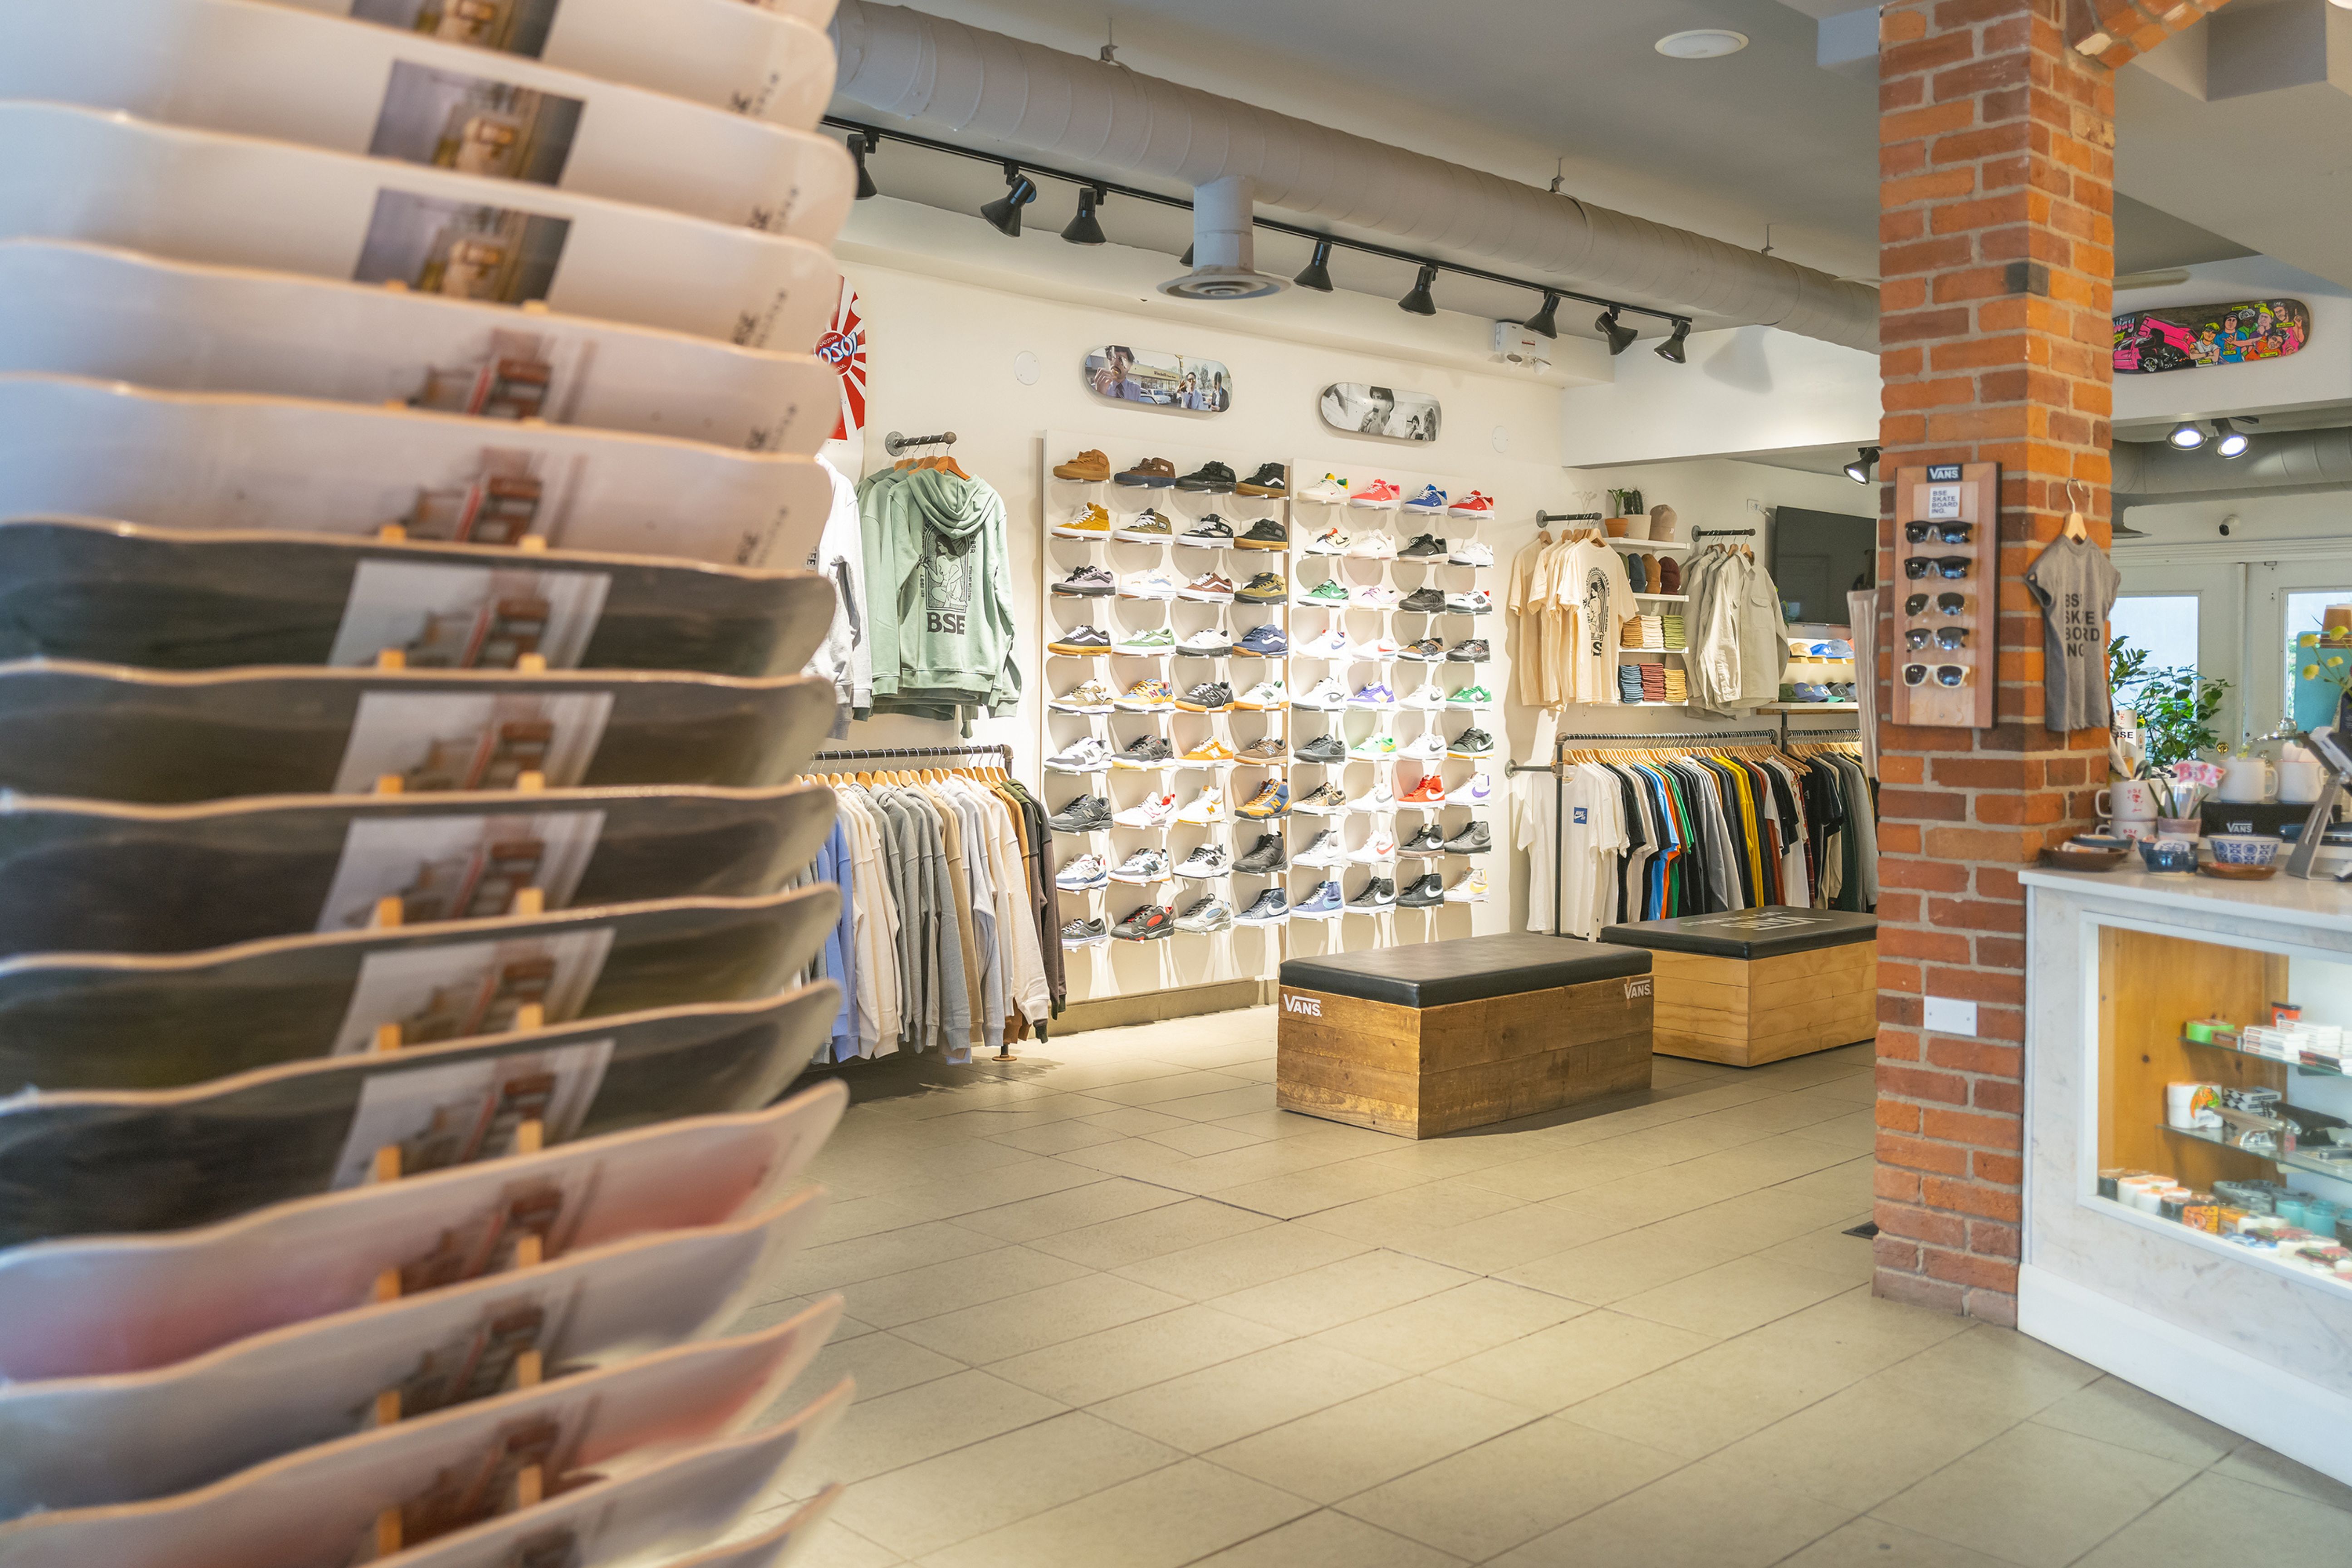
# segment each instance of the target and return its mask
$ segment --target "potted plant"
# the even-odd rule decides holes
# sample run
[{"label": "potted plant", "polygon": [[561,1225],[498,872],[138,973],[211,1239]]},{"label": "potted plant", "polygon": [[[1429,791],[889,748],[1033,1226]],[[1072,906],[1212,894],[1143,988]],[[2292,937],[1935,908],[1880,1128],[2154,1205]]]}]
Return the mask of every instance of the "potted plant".
[{"label": "potted plant", "polygon": [[2159,832],[2168,836],[2197,837],[2197,811],[2203,796],[2221,782],[2221,771],[2200,754],[2221,750],[2221,739],[2212,726],[2230,685],[2225,680],[2203,677],[2189,666],[2149,669],[2148,652],[2118,638],[2110,648],[2110,685],[2119,721],[2128,719],[2112,758],[2127,776],[2147,781],[2158,798]]}]

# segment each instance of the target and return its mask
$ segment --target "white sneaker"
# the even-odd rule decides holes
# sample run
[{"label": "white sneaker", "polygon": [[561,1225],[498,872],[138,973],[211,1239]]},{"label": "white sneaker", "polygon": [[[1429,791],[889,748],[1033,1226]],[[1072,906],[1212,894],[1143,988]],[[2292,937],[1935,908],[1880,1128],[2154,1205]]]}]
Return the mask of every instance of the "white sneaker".
[{"label": "white sneaker", "polygon": [[1338,830],[1326,828],[1318,834],[1306,851],[1293,857],[1294,864],[1326,867],[1345,863],[1346,853]]},{"label": "white sneaker", "polygon": [[1478,772],[1447,793],[1445,805],[1484,805],[1490,803],[1493,796],[1493,787],[1489,775],[1484,772]]},{"label": "white sneaker", "polygon": [[1384,733],[1375,732],[1367,735],[1354,743],[1349,749],[1349,755],[1352,760],[1380,762],[1391,760],[1398,754],[1398,744],[1394,738]]},{"label": "white sneaker", "polygon": [[1088,852],[1063,865],[1055,874],[1055,885],[1066,891],[1085,891],[1106,885],[1108,879],[1106,862],[1100,855]]},{"label": "white sneaker", "polygon": [[1396,544],[1386,532],[1373,531],[1356,538],[1346,552],[1352,558],[1374,560],[1392,560],[1396,558]]},{"label": "white sneaker", "polygon": [[1348,650],[1349,658],[1354,660],[1384,663],[1392,663],[1399,658],[1399,648],[1394,639],[1384,636],[1378,636],[1357,644]]},{"label": "white sneaker", "polygon": [[1097,738],[1087,736],[1045,760],[1043,764],[1045,769],[1067,773],[1088,774],[1108,772],[1111,764],[1111,753],[1107,744]]},{"label": "white sneaker", "polygon": [[1461,540],[1454,543],[1446,558],[1451,564],[1480,567],[1492,567],[1495,558],[1491,545],[1475,540]]},{"label": "white sneaker", "polygon": [[1488,892],[1487,874],[1482,869],[1475,868],[1465,872],[1445,889],[1444,897],[1446,901],[1471,903],[1486,902]]},{"label": "white sneaker", "polygon": [[1425,711],[1440,710],[1445,707],[1448,694],[1433,684],[1424,684],[1401,699],[1399,703],[1402,708]]},{"label": "white sneaker", "polygon": [[1120,598],[1143,600],[1173,601],[1180,584],[1174,576],[1166,571],[1155,569],[1129,574],[1121,579],[1118,592]]},{"label": "white sneaker", "polygon": [[1111,819],[1116,826],[1150,829],[1165,828],[1174,818],[1177,811],[1176,796],[1171,793],[1154,793],[1139,805],[1116,812]]},{"label": "white sneaker", "polygon": [[1296,651],[1302,656],[1323,659],[1336,659],[1347,657],[1350,647],[1349,640],[1342,627],[1335,626],[1320,636],[1311,640]]},{"label": "white sneaker", "polygon": [[1397,842],[1392,834],[1377,828],[1362,845],[1348,856],[1349,861],[1359,864],[1381,864],[1394,860],[1397,850]]},{"label": "white sneaker", "polygon": [[1349,798],[1344,806],[1348,812],[1384,814],[1393,812],[1396,803],[1393,789],[1386,779],[1381,779],[1362,795]]},{"label": "white sneaker", "polygon": [[1452,615],[1485,615],[1492,610],[1492,597],[1487,590],[1478,589],[1465,594],[1446,594],[1445,598],[1445,613]]},{"label": "white sneaker", "polygon": [[1263,710],[1281,708],[1287,705],[1286,689],[1281,680],[1268,679],[1260,682],[1234,699],[1233,705],[1236,710]]},{"label": "white sneaker", "polygon": [[1067,713],[1087,714],[1107,713],[1112,711],[1116,694],[1107,683],[1098,679],[1087,680],[1066,695],[1050,699],[1047,705],[1052,710]]},{"label": "white sneaker", "polygon": [[1291,699],[1290,706],[1295,710],[1337,710],[1347,707],[1348,694],[1346,689],[1334,677],[1327,676],[1306,691]]},{"label": "white sneaker", "polygon": [[1179,641],[1176,647],[1179,653],[1195,657],[1209,658],[1225,657],[1231,654],[1232,645],[1229,637],[1220,629],[1211,627],[1195,631]]},{"label": "white sneaker", "polygon": [[1351,535],[1336,526],[1328,526],[1311,535],[1301,547],[1301,552],[1331,556],[1343,555],[1348,552],[1352,542]]},{"label": "white sneaker", "polygon": [[1446,744],[1442,735],[1433,731],[1425,731],[1401,745],[1397,753],[1398,757],[1421,761],[1433,761],[1443,759],[1446,752]]},{"label": "white sneaker", "polygon": [[1203,789],[1196,798],[1175,814],[1175,821],[1181,824],[1202,826],[1221,824],[1226,820],[1221,789],[1212,787]]},{"label": "white sneaker", "polygon": [[1331,503],[1344,503],[1349,500],[1349,481],[1328,472],[1323,480],[1301,492],[1303,499],[1309,501]]}]

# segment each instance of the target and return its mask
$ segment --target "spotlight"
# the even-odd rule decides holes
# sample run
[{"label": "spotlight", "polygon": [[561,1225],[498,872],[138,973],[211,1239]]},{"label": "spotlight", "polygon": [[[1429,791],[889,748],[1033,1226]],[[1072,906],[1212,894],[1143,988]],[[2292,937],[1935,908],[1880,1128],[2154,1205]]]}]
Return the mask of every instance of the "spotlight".
[{"label": "spotlight", "polygon": [[1690,328],[1690,321],[1678,320],[1668,338],[1658,345],[1654,352],[1659,357],[1678,364],[1685,363],[1685,345]]},{"label": "spotlight", "polygon": [[878,194],[877,188],[866,168],[866,156],[874,148],[875,139],[869,133],[854,132],[846,140],[846,145],[855,162],[856,172],[856,200],[870,199]]},{"label": "spotlight", "polygon": [[1843,465],[1843,473],[1855,483],[1865,485],[1871,482],[1872,471],[1880,456],[1880,448],[1874,446],[1865,446],[1859,448],[1856,459]]},{"label": "spotlight", "polygon": [[1438,274],[1436,265],[1424,263],[1419,268],[1414,287],[1398,301],[1400,309],[1410,313],[1425,316],[1434,315],[1436,308],[1429,289]]},{"label": "spotlight", "polygon": [[1613,356],[1620,354],[1634,342],[1638,334],[1635,329],[1621,324],[1618,308],[1612,306],[1595,320],[1595,329],[1604,334],[1608,342],[1610,353]]},{"label": "spotlight", "polygon": [[1189,243],[1180,258],[1180,265],[1189,268],[1194,267],[1194,244]]},{"label": "spotlight", "polygon": [[2174,448],[2186,451],[2198,449],[2205,444],[2207,437],[2203,429],[2192,421],[2183,420],[2168,434],[2167,441]]},{"label": "spotlight", "polygon": [[1295,285],[1318,291],[1331,292],[1333,286],[1327,265],[1332,247],[1328,240],[1317,240],[1310,261],[1294,279]]},{"label": "spotlight", "polygon": [[1076,216],[1062,232],[1062,238],[1076,245],[1096,246],[1106,244],[1106,237],[1095,216],[1097,204],[1106,194],[1094,187],[1082,187],[1078,193]]},{"label": "spotlight", "polygon": [[1005,170],[1008,190],[1005,195],[982,206],[980,215],[1004,236],[1018,238],[1022,230],[1021,209],[1037,197],[1037,186],[1013,165],[1007,165]]},{"label": "spotlight", "polygon": [[2245,455],[2250,447],[2250,437],[2244,432],[2238,429],[2231,419],[2222,418],[2216,421],[2219,437],[2215,447],[2217,454],[2223,458],[2235,458]]},{"label": "spotlight", "polygon": [[1521,323],[1525,329],[1548,339],[1557,339],[1556,312],[1562,298],[1557,292],[1547,290],[1543,292],[1541,308],[1538,312]]}]

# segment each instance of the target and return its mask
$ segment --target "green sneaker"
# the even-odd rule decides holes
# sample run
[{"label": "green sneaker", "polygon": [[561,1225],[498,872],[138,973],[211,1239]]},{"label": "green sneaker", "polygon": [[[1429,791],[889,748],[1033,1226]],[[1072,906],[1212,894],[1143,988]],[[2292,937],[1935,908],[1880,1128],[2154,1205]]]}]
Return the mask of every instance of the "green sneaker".
[{"label": "green sneaker", "polygon": [[1129,634],[1118,640],[1116,647],[1117,652],[1152,655],[1172,653],[1176,641],[1171,631],[1164,626]]},{"label": "green sneaker", "polygon": [[1491,692],[1482,686],[1474,685],[1455,690],[1447,699],[1447,707],[1475,709],[1490,707],[1493,700]]},{"label": "green sneaker", "polygon": [[1149,543],[1171,542],[1175,533],[1171,521],[1155,509],[1148,509],[1129,521],[1115,529],[1111,537],[1123,542]]},{"label": "green sneaker", "polygon": [[1297,595],[1296,602],[1303,605],[1346,605],[1349,601],[1348,589],[1335,579],[1327,578],[1311,589]]}]

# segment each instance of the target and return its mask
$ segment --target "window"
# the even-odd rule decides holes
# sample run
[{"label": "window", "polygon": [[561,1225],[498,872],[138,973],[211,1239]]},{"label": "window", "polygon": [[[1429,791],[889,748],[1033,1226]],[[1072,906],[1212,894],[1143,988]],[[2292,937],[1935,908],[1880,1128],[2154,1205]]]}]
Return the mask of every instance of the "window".
[{"label": "window", "polygon": [[2112,640],[2128,642],[2149,654],[2146,668],[2199,668],[2200,596],[2193,595],[2126,595],[2118,597],[2110,616]]},{"label": "window", "polygon": [[[2284,596],[2284,690],[2288,695],[2285,717],[2304,729],[2329,722],[2336,709],[2332,695],[2323,690],[2304,690],[2298,679],[2301,667],[2315,660],[2316,650],[2302,649],[2298,645],[2302,636],[2321,632],[2326,607],[2352,602],[2352,589],[2289,590]],[[2316,657],[2345,653],[2340,648]]]}]

